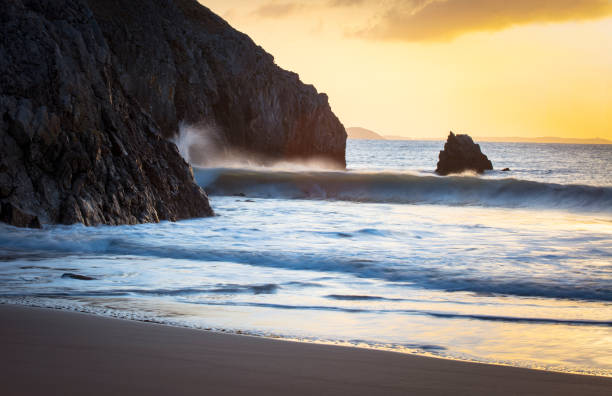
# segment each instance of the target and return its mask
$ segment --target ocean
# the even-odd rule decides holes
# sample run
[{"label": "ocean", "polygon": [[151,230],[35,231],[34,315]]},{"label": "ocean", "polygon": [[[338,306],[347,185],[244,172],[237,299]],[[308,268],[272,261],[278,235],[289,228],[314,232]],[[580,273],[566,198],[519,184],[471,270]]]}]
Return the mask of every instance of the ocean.
[{"label": "ocean", "polygon": [[[0,224],[0,302],[43,306],[215,331],[388,350],[436,357],[578,373],[612,376],[612,145],[577,145],[505,143],[480,143],[496,169],[511,168],[511,172],[491,171],[481,176],[472,174],[438,177],[433,172],[443,141],[347,141],[347,171],[332,171],[311,166],[283,164],[268,168],[241,166],[193,169],[197,182],[208,191],[216,217],[130,226],[45,226],[42,230],[20,229]],[[65,274],[85,275],[92,280],[75,279]]]}]

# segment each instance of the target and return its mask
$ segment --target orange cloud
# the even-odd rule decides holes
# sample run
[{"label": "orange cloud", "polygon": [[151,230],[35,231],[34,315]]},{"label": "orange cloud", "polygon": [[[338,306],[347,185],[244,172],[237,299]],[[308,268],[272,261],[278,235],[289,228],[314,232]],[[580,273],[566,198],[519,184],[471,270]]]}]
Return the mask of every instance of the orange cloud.
[{"label": "orange cloud", "polygon": [[452,39],[465,33],[477,31],[498,31],[512,26],[534,23],[547,23],[586,20],[606,17],[612,14],[612,0],[444,0],[398,0],[391,2],[389,8],[371,28],[360,31],[356,35],[363,38],[408,41],[444,41]]},{"label": "orange cloud", "polygon": [[260,6],[252,12],[252,16],[253,15],[260,18],[280,18],[285,17],[298,11],[305,6],[304,4],[297,2],[286,2],[282,3],[274,2],[269,2]]},{"label": "orange cloud", "polygon": [[298,13],[306,9],[315,10],[323,12],[329,8],[336,8],[373,5],[367,1],[369,0],[327,0],[323,1],[311,0],[298,0],[294,1],[270,0],[255,8],[251,15],[261,18],[284,18]]}]

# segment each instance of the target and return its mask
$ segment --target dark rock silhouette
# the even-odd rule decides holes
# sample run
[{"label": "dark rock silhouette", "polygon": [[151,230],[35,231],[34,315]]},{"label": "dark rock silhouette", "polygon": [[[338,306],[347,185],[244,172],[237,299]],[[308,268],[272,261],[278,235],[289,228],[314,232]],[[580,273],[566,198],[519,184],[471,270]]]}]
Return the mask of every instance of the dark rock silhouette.
[{"label": "dark rock silhouette", "polygon": [[510,168],[505,168],[500,171],[504,172],[509,172],[510,170]]},{"label": "dark rock silhouette", "polygon": [[88,276],[79,274],[69,273],[65,273],[60,277],[62,278],[66,278],[78,280],[95,280],[95,278]]},{"label": "dark rock silhouette", "polygon": [[[297,74],[283,70],[276,65],[273,57],[256,44],[246,35],[233,29],[228,23],[194,0],[87,0],[96,20],[113,54],[112,60],[121,86],[132,95],[151,116],[159,127],[163,136],[170,137],[176,134],[179,122],[213,127],[220,152],[226,149],[264,161],[321,158],[341,168],[345,167],[346,132],[343,126],[332,112],[326,95],[318,92],[313,86],[303,84]],[[206,161],[195,152],[195,162]]]},{"label": "dark rock silhouette", "polygon": [[462,134],[456,135],[451,131],[444,146],[444,150],[439,152],[439,160],[437,164],[436,173],[443,175],[447,175],[453,173],[458,173],[469,170],[475,171],[481,173],[487,170],[493,170],[492,162],[482,153],[479,145],[474,143],[472,139],[469,135]]},{"label": "dark rock silhouette", "polygon": [[[195,184],[190,168],[180,156],[175,146],[162,137],[159,126],[128,91],[122,88],[117,70],[114,66],[112,52],[86,3],[72,0],[42,0],[0,2],[0,189],[2,205],[2,220],[17,226],[36,225],[40,223],[129,224],[212,215],[206,194]],[[6,205],[13,207],[5,217]],[[24,220],[24,214],[36,220]]]},{"label": "dark rock silhouette", "polygon": [[1,220],[17,226],[38,226],[42,223],[129,224],[213,215],[205,192],[194,183],[192,170],[167,138],[177,135],[179,122],[213,124],[220,132],[220,140],[229,146],[278,159],[320,157],[332,160],[343,168],[346,133],[330,109],[325,95],[300,82],[297,75],[278,68],[270,55],[195,0],[16,0],[0,2],[0,188]]}]

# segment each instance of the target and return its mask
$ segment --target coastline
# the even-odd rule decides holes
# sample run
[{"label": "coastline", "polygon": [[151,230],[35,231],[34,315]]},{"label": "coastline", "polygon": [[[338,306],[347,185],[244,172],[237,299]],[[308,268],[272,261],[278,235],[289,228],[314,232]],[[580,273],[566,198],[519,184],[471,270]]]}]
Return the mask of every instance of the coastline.
[{"label": "coastline", "polygon": [[606,395],[612,386],[612,378],[571,374],[425,357],[377,350],[297,342],[219,333],[42,308],[3,304],[0,308],[2,349],[5,353],[0,368],[4,391],[14,395],[45,394],[132,394],[287,394],[297,395],[317,393],[330,394],[400,394],[413,393],[422,395],[455,394],[509,394]]}]

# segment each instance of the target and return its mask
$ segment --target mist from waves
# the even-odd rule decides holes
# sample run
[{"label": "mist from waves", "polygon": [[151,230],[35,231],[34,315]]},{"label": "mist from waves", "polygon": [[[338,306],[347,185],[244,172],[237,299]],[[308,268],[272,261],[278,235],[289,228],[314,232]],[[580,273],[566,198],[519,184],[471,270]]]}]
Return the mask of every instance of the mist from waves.
[{"label": "mist from waves", "polygon": [[178,150],[183,159],[192,166],[200,168],[223,167],[249,169],[255,168],[266,169],[319,170],[339,168],[337,163],[324,158],[314,158],[285,160],[273,159],[246,150],[233,147],[229,144],[225,136],[216,125],[205,121],[196,124],[180,123],[177,135],[170,140],[176,144]]}]

